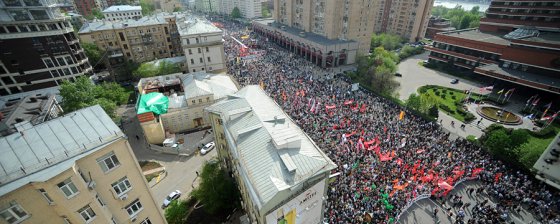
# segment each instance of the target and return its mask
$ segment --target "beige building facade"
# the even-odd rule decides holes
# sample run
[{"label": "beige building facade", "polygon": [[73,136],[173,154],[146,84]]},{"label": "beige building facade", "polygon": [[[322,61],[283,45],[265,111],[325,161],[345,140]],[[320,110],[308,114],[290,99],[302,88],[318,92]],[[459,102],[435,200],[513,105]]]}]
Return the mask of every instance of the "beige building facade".
[{"label": "beige building facade", "polygon": [[205,19],[189,16],[188,16],[177,19],[177,25],[181,40],[181,44],[186,58],[186,62],[189,68],[189,72],[205,71],[210,72],[220,72],[226,70],[225,59],[225,55],[222,37],[222,31]]},{"label": "beige building facade", "polygon": [[337,166],[315,144],[282,110],[264,91],[257,86],[247,86],[235,94],[207,108],[208,116],[212,125],[218,156],[235,178],[242,197],[242,207],[248,215],[249,223],[322,223],[327,189],[330,171]]},{"label": "beige building facade", "polygon": [[384,32],[395,34],[404,38],[409,42],[416,42],[420,40],[425,36],[431,14],[431,12],[433,5],[433,0],[388,0],[384,1],[374,1],[374,22],[373,27],[375,32],[379,33]]},{"label": "beige building facade", "polygon": [[164,13],[153,16],[143,17],[137,20],[111,21],[99,21],[86,24],[79,30],[79,36],[83,42],[96,44],[100,49],[109,51],[108,56],[110,64],[118,64],[128,60],[140,63],[158,59],[181,56],[183,53],[179,40],[179,36],[175,22],[176,18],[174,14],[167,14]]},{"label": "beige building facade", "polygon": [[3,182],[0,186],[0,223],[128,223],[150,224],[155,223],[167,223],[153,197],[126,137],[99,106],[92,106],[38,125],[23,124],[18,126],[19,132],[0,139],[0,147],[4,150],[0,162],[4,168],[0,178]]},{"label": "beige building facade", "polygon": [[274,7],[273,18],[275,21],[284,25],[296,28],[306,32],[311,32],[325,37],[329,39],[351,40],[359,42],[358,51],[363,54],[368,53],[371,40],[371,34],[373,33],[374,5],[375,1],[371,0],[356,1],[350,0],[314,0],[310,1],[292,0],[274,0]]}]

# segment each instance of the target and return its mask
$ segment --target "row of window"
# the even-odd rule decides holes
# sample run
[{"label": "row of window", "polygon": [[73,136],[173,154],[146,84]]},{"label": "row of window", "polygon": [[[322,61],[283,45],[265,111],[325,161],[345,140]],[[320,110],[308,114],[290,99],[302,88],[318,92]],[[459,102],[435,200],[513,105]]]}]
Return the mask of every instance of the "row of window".
[{"label": "row of window", "polygon": [[106,16],[110,17],[123,16],[129,16],[140,15],[140,12],[132,12],[128,13],[129,12],[125,13],[103,13],[107,15]]},{"label": "row of window", "polygon": [[57,23],[52,23],[34,24],[30,24],[14,25],[0,26],[0,33],[12,33],[29,32],[46,31],[63,29],[67,27],[71,27],[70,23],[68,22],[59,22]]},{"label": "row of window", "polygon": [[[199,62],[202,63],[204,63],[202,56],[200,59],[199,57]],[[194,61],[194,59],[190,59],[191,64],[192,64],[196,63]],[[211,62],[211,58],[209,57],[207,57],[207,62]]]},{"label": "row of window", "polygon": [[[192,53],[192,49],[188,49],[189,55],[190,55],[194,54]],[[205,51],[208,52],[209,52],[209,47],[205,47]],[[202,53],[202,52],[201,48],[196,49],[198,50],[198,53]]]}]

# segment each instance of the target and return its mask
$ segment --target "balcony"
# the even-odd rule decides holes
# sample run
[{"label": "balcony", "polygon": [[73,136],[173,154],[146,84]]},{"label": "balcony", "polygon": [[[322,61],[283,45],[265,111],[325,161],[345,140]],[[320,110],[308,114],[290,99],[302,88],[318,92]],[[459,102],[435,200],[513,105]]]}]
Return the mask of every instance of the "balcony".
[{"label": "balcony", "polygon": [[429,54],[429,58],[435,60],[440,61],[446,63],[450,60],[446,59],[436,56],[430,55]]},{"label": "balcony", "polygon": [[533,12],[528,12],[530,13],[520,11],[518,12],[512,12],[509,10],[504,11],[500,10],[487,10],[486,13],[487,14],[501,15],[516,16],[528,16],[547,17],[557,17],[560,15],[558,14],[554,14],[546,12],[539,13]]},{"label": "balcony", "polygon": [[488,23],[494,23],[503,24],[505,25],[503,26],[508,26],[504,24],[518,25],[521,26],[527,26],[546,27],[550,27],[557,28],[559,23],[560,22],[555,22],[535,21],[531,20],[511,19],[507,19],[491,18],[485,17],[487,18],[481,18],[480,22],[481,24]]},{"label": "balcony", "polygon": [[438,48],[432,47],[433,46],[428,46],[424,49],[435,52],[460,58],[474,62],[479,62],[485,64],[493,64],[498,62],[491,60],[474,56],[469,55],[461,53],[461,52],[450,51]]}]

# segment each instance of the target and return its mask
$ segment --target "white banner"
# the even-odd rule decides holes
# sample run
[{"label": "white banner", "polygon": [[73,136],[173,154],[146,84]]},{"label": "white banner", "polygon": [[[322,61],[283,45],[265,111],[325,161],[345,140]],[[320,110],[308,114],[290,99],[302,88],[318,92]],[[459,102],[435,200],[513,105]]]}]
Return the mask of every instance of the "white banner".
[{"label": "white banner", "polygon": [[359,83],[353,83],[351,86],[351,91],[357,91],[359,88]]},{"label": "white banner", "polygon": [[314,224],[321,223],[322,218],[321,213],[325,185],[325,181],[321,181],[316,184],[282,206],[266,216],[266,224]]}]

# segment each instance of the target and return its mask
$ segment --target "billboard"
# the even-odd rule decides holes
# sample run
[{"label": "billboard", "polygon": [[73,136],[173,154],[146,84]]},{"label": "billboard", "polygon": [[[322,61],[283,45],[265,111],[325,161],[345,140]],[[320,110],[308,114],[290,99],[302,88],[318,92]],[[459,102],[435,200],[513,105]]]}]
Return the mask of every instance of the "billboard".
[{"label": "billboard", "polygon": [[325,180],[323,180],[316,184],[277,209],[266,216],[266,224],[314,224],[321,223],[322,218],[321,214],[325,184]]}]

